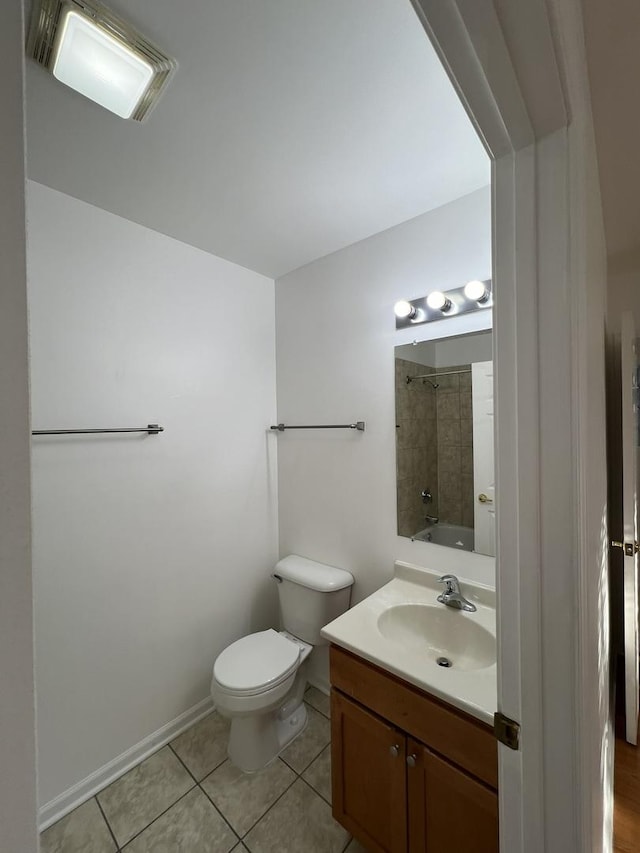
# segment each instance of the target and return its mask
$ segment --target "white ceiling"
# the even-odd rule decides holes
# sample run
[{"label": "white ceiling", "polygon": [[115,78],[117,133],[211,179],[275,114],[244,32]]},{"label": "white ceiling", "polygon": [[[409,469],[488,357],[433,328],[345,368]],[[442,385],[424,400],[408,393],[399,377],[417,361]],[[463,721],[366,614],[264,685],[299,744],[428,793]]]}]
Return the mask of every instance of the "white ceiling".
[{"label": "white ceiling", "polygon": [[28,175],[34,180],[273,278],[490,183],[490,163],[408,0],[127,0],[111,0],[108,4],[179,61],[179,70],[158,106],[144,124],[123,121],[65,87],[32,61],[28,61],[27,88]]},{"label": "white ceiling", "polygon": [[640,113],[637,107],[640,72],[640,3],[636,0],[617,0],[611,3],[604,0],[583,0],[587,53],[593,117],[595,130],[605,230],[610,267],[623,269],[628,265],[637,268],[640,263]]}]

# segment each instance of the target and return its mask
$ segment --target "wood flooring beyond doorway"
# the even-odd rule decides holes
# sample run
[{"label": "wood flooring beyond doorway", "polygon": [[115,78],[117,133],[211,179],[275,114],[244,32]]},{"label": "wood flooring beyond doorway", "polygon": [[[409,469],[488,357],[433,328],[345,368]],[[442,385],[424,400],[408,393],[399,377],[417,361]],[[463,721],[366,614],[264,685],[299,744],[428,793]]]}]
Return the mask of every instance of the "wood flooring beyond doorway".
[{"label": "wood flooring beyond doorway", "polygon": [[640,747],[635,747],[625,742],[623,738],[617,737],[615,747],[614,811],[614,853],[640,853]]}]

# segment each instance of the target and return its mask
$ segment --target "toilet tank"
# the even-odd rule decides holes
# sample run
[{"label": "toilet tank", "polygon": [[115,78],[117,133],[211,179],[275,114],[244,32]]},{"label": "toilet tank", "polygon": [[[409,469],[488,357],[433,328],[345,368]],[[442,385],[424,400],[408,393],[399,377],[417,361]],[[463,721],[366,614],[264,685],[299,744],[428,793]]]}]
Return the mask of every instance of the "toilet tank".
[{"label": "toilet tank", "polygon": [[313,645],[323,645],[328,642],[320,636],[321,628],[343,613],[349,608],[351,591],[354,579],[350,573],[342,569],[319,563],[297,555],[289,555],[278,562],[274,570],[273,577],[277,580],[282,628],[300,639]]}]

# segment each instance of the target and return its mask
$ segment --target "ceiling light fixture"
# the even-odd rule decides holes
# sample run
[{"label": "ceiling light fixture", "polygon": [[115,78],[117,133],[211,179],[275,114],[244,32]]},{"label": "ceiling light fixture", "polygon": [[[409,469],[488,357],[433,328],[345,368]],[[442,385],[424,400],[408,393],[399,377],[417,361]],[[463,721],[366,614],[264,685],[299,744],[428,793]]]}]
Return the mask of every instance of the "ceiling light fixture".
[{"label": "ceiling light fixture", "polygon": [[174,60],[165,55],[139,33],[96,0],[41,0],[34,9],[27,48],[28,54],[50,71],[61,82],[121,117],[141,121],[156,103],[177,66]]}]

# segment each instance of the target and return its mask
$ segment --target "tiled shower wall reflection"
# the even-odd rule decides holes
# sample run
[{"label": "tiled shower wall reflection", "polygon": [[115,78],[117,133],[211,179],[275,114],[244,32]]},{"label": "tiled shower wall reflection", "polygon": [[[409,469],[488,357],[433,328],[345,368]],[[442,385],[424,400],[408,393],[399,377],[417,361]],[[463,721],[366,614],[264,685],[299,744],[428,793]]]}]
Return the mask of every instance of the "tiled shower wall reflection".
[{"label": "tiled shower wall reflection", "polygon": [[473,441],[472,393],[471,368],[469,364],[437,368],[438,372],[451,371],[470,371],[460,375],[444,376],[438,380],[437,399],[438,450],[438,486],[439,516],[441,521],[473,528],[474,522]]},{"label": "tiled shower wall reflection", "polygon": [[[428,382],[418,380],[407,384],[407,376],[417,376],[425,373],[470,370],[470,364],[436,368],[396,358],[396,406],[398,513],[398,534],[410,537],[426,527],[425,514],[438,516],[440,521],[472,527],[474,514],[471,373],[440,377],[437,390]],[[433,496],[432,503],[424,504],[421,497],[422,489],[429,489]]]},{"label": "tiled shower wall reflection", "polygon": [[[396,454],[398,509],[398,535],[410,537],[425,527],[424,515],[438,515],[437,484],[437,455],[438,449],[436,393],[430,384],[419,381],[407,383],[407,377],[425,373],[435,372],[434,368],[401,359],[396,359],[396,430],[397,450]],[[420,496],[422,490],[429,488],[433,495],[432,503],[424,505]]]}]

